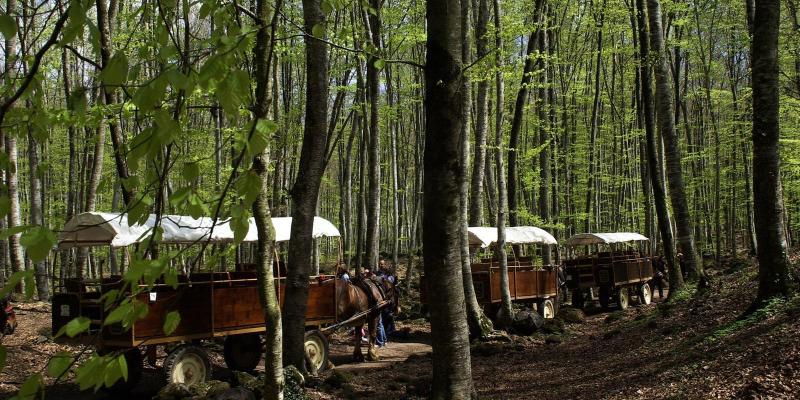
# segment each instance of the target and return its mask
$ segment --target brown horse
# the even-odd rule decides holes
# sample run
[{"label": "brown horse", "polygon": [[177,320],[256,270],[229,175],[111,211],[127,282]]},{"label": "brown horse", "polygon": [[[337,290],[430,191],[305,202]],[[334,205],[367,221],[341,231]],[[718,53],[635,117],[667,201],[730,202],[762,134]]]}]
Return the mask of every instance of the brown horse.
[{"label": "brown horse", "polygon": [[12,334],[16,328],[17,324],[15,312],[12,306],[10,300],[11,300],[10,295],[0,299],[0,338],[5,335]]},{"label": "brown horse", "polygon": [[[379,358],[375,347],[378,318],[382,309],[390,307],[396,315],[399,311],[399,299],[395,284],[386,279],[379,279],[361,278],[370,281],[370,285],[356,284],[349,281],[342,281],[337,288],[337,313],[339,320],[347,320],[355,315],[369,310],[374,304],[389,301],[389,303],[380,309],[373,311],[349,325],[355,328],[355,346],[353,357],[355,361],[365,361],[361,348],[363,322],[368,324],[368,345],[367,360],[376,362]],[[369,286],[371,297],[376,302],[370,305],[370,298],[362,286]],[[382,291],[377,288],[378,285],[382,286]]]}]

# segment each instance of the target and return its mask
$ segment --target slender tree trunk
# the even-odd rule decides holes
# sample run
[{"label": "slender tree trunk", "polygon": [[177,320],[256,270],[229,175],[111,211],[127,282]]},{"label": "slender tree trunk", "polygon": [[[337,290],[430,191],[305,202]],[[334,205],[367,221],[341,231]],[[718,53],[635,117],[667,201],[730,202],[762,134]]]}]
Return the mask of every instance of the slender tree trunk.
[{"label": "slender tree trunk", "polygon": [[662,181],[658,159],[652,93],[652,87],[651,68],[646,62],[649,52],[648,29],[644,0],[636,0],[638,33],[640,50],[639,54],[639,73],[641,81],[642,99],[641,103],[647,141],[646,149],[647,161],[655,206],[659,230],[668,267],[670,287],[670,297],[683,286],[683,277],[679,265],[676,261],[669,212],[667,205],[666,195]]},{"label": "slender tree trunk", "polygon": [[[488,79],[481,79],[477,84],[475,122],[475,133],[474,156],[471,179],[470,192],[469,225],[476,226],[483,224],[484,183],[486,166],[486,149],[488,126],[488,117],[489,113],[488,100],[489,83]],[[480,59],[487,55],[487,28],[489,16],[488,0],[477,0],[475,33],[476,47],[476,56]]]},{"label": "slender tree trunk", "polygon": [[464,176],[460,161],[462,125],[468,122],[463,120],[462,75],[461,13],[459,0],[428,1],[426,5],[428,27],[426,65],[425,69],[426,141],[424,156],[424,207],[423,226],[424,266],[428,284],[433,354],[433,373],[431,399],[470,399],[474,392],[471,373],[470,352],[461,267],[463,213],[459,208]]},{"label": "slender tree trunk", "polygon": [[494,0],[495,43],[498,50],[495,60],[496,72],[495,76],[496,90],[495,133],[497,184],[498,201],[497,208],[497,232],[496,255],[500,271],[501,306],[497,321],[505,328],[509,327],[513,316],[511,305],[508,272],[508,263],[505,242],[505,229],[508,200],[504,171],[503,152],[504,92],[504,85],[502,72],[503,66],[502,50],[503,46],[501,31],[502,33],[500,0]]},{"label": "slender tree trunk", "polygon": [[597,184],[596,173],[597,168],[595,158],[596,148],[595,150],[599,127],[599,112],[601,88],[600,82],[601,76],[603,45],[603,31],[605,14],[606,0],[603,0],[602,8],[599,12],[599,16],[596,16],[597,30],[597,38],[594,86],[594,96],[590,124],[589,159],[589,170],[587,182],[587,193],[586,197],[584,229],[585,232],[591,232],[592,200],[596,196],[595,189]]},{"label": "slender tree trunk", "polygon": [[[280,306],[277,297],[277,289],[273,275],[273,255],[275,251],[275,232],[272,224],[269,201],[271,195],[268,170],[270,155],[269,145],[262,153],[253,158],[252,169],[259,176],[261,187],[253,205],[253,211],[258,237],[256,267],[259,298],[264,314],[266,328],[265,341],[265,364],[264,399],[277,400],[282,399],[284,385],[282,351],[282,326]],[[256,23],[258,27],[253,59],[256,88],[253,115],[255,123],[268,117],[270,103],[277,100],[270,96],[269,78],[273,59],[276,25],[282,2],[278,0],[271,4],[266,0],[257,0],[256,5]],[[275,7],[271,17],[270,7]]]},{"label": "slender tree trunk", "polygon": [[671,203],[677,229],[677,240],[684,255],[685,265],[689,271],[691,279],[699,279],[701,284],[705,281],[702,265],[697,260],[692,224],[683,178],[681,162],[681,153],[677,134],[674,128],[671,88],[669,82],[668,69],[666,65],[660,6],[659,0],[647,0],[650,35],[651,55],[653,55],[656,85],[655,103],[660,131],[664,141],[666,162],[667,178]]},{"label": "slender tree trunk", "polygon": [[761,307],[770,297],[788,294],[788,271],[787,246],[783,223],[784,208],[783,210],[780,176],[780,148],[779,144],[780,128],[779,121],[780,97],[778,51],[778,43],[780,20],[780,0],[760,0],[755,2],[751,49],[753,102],[753,183],[755,227],[758,245],[759,277],[759,289],[757,298],[750,311]]},{"label": "slender tree trunk", "polygon": [[[34,138],[32,132],[28,131],[29,187],[30,192],[29,197],[30,221],[32,225],[44,226],[44,217],[42,199],[42,194],[43,188],[41,178],[39,175],[39,161],[38,144]],[[37,289],[37,294],[40,301],[49,301],[49,285],[46,262],[43,260],[35,263],[34,262],[35,278]]]},{"label": "slender tree trunk", "polygon": [[[467,319],[471,337],[485,337],[494,330],[491,321],[487,318],[478,302],[473,284],[470,255],[468,228],[469,188],[467,179],[469,167],[469,125],[471,110],[470,78],[463,76],[462,81],[462,97],[463,103],[461,107],[462,115],[461,119],[460,152],[460,173],[463,178],[460,183],[459,204],[462,214],[460,224],[461,232],[461,261],[463,282],[467,312]],[[470,27],[470,0],[461,0],[461,28],[462,62],[466,63],[470,61],[471,46],[469,41]]]},{"label": "slender tree trunk", "polygon": [[[135,189],[127,184],[127,180],[130,176],[126,156],[127,152],[124,141],[124,135],[119,123],[114,115],[106,115],[111,136],[114,153],[115,164],[118,178],[123,182],[122,189],[123,199],[126,206],[130,206],[135,195]],[[114,9],[109,12],[106,0],[96,0],[96,5],[97,23],[99,32],[100,52],[100,65],[104,70],[108,65],[112,55],[113,49],[110,27],[113,22],[112,16],[116,13]],[[116,88],[110,87],[103,84],[101,87],[103,97],[107,106],[112,106],[117,103]]]},{"label": "slender tree trunk", "polygon": [[[288,254],[288,272],[286,282],[286,296],[284,304],[284,365],[293,365],[301,371],[305,370],[304,362],[305,350],[304,344],[305,320],[308,299],[309,277],[311,270],[311,255],[314,242],[312,238],[313,225],[322,177],[324,173],[326,152],[328,140],[327,129],[329,81],[328,76],[328,54],[327,45],[321,39],[306,35],[306,102],[305,127],[297,177],[291,191],[293,219]],[[303,0],[304,25],[307,32],[311,32],[316,24],[325,24],[325,15],[322,10],[320,0]]]},{"label": "slender tree trunk", "polygon": [[[369,187],[366,247],[367,257],[367,265],[373,268],[377,267],[379,262],[380,240],[380,210],[381,188],[380,153],[379,108],[380,93],[379,88],[379,71],[375,64],[378,59],[375,55],[370,55],[367,61],[367,88],[370,108],[369,133]],[[378,0],[370,0],[370,5],[374,11],[369,13],[368,22],[372,45],[377,49],[381,49],[381,25],[380,10],[382,2]]]}]

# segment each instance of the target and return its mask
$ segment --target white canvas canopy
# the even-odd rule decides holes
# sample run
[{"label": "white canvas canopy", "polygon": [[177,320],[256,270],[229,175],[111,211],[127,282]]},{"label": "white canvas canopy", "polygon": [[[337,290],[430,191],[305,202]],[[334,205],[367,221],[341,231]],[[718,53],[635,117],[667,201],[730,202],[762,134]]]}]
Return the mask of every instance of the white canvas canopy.
[{"label": "white canvas canopy", "polygon": [[638,241],[648,241],[648,238],[638,233],[632,232],[615,232],[613,233],[583,233],[574,235],[568,239],[567,244],[572,246],[579,245],[608,244]]},{"label": "white canvas canopy", "polygon": [[[553,245],[557,244],[556,239],[549,233],[541,228],[530,226],[519,226],[515,227],[507,227],[505,231],[506,235],[506,243],[514,245],[519,244],[538,244]],[[478,245],[484,249],[497,241],[497,227],[468,227],[470,245]]]},{"label": "white canvas canopy", "polygon": [[[129,225],[127,214],[111,213],[90,212],[77,215],[67,223],[59,236],[59,246],[64,248],[108,245],[112,247],[124,247],[140,242],[148,237],[151,233],[156,221],[155,215],[150,215],[144,224]],[[204,217],[197,219],[187,216],[167,215],[162,217],[160,226],[163,228],[162,243],[192,243],[210,239],[213,242],[232,242],[235,238],[228,219],[218,220],[215,226],[212,218]],[[315,217],[312,236],[316,238],[325,236],[332,237],[340,236],[339,232],[333,224],[320,217]],[[292,217],[272,218],[277,242],[289,241]],[[257,233],[254,219],[250,217],[250,226],[244,242],[257,242]]]}]

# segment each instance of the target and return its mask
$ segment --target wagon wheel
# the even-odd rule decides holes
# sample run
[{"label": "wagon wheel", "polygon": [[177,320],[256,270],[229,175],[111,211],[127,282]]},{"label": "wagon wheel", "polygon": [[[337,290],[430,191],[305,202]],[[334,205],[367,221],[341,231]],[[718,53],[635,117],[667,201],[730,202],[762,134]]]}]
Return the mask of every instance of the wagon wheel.
[{"label": "wagon wheel", "polygon": [[310,330],[305,333],[304,345],[305,349],[305,357],[306,369],[309,373],[314,374],[324,371],[328,364],[328,352],[329,350],[327,337],[318,330]]},{"label": "wagon wheel", "polygon": [[616,294],[616,301],[620,309],[620,310],[624,310],[628,308],[629,304],[629,301],[628,288],[624,287],[618,290]]},{"label": "wagon wheel", "polygon": [[[127,393],[136,387],[142,376],[143,368],[143,358],[142,354],[138,348],[135,347],[124,351],[123,355],[127,365],[127,373],[128,379],[121,378],[110,387],[104,387],[103,390],[110,393]],[[100,351],[100,353],[106,353],[114,350],[107,350],[105,351]]]},{"label": "wagon wheel", "polygon": [[610,290],[608,287],[600,287],[599,294],[599,300],[600,304],[603,309],[608,309],[611,295]]},{"label": "wagon wheel", "polygon": [[167,383],[183,383],[189,385],[205,382],[211,378],[211,365],[205,350],[196,345],[190,344],[183,344],[171,351],[167,356],[163,364],[163,370]]},{"label": "wagon wheel", "polygon": [[648,283],[644,283],[639,286],[638,291],[639,303],[645,305],[650,305],[652,298],[652,292],[650,287]]},{"label": "wagon wheel", "polygon": [[223,350],[225,362],[230,370],[249,372],[255,369],[260,361],[263,353],[262,344],[260,334],[252,334],[232,335],[226,337]]},{"label": "wagon wheel", "polygon": [[537,310],[541,316],[545,319],[551,319],[555,317],[556,310],[554,303],[552,299],[545,299],[537,302]]}]

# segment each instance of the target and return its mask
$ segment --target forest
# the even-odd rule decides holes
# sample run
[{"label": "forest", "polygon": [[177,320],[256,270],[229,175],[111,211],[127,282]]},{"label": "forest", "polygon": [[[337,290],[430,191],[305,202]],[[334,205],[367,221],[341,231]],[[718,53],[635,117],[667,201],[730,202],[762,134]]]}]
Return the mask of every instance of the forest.
[{"label": "forest", "polygon": [[792,0],[3,0],[0,6],[0,34],[3,38],[0,104],[0,398],[108,398],[123,392],[134,398],[182,399],[409,398],[792,398],[800,394],[800,257],[800,1]]}]

